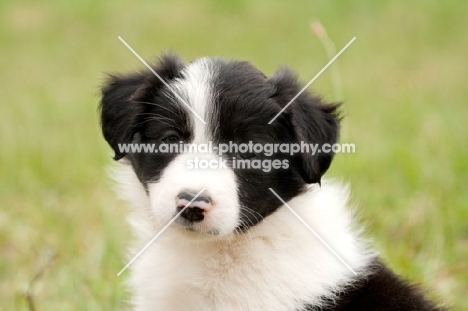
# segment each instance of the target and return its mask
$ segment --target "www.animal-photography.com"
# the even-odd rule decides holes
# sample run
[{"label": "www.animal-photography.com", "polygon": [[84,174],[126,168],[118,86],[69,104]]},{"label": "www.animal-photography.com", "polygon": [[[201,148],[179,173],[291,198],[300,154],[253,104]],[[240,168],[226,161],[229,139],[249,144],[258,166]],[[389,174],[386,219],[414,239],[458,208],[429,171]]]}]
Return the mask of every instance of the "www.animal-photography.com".
[{"label": "www.animal-photography.com", "polygon": [[0,59],[3,102],[0,106],[0,310],[259,311],[468,310],[468,173],[467,86],[468,74],[466,22],[468,4],[462,1],[242,1],[97,1],[7,0],[0,3]]}]

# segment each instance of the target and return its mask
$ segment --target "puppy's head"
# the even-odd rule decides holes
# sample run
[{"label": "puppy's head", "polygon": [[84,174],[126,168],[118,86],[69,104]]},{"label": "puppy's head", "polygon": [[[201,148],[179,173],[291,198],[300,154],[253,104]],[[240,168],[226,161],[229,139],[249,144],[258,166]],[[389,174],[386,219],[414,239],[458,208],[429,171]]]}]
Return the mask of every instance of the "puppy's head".
[{"label": "puppy's head", "polygon": [[[153,217],[165,225],[190,202],[176,222],[181,229],[222,236],[247,229],[256,224],[281,206],[281,202],[269,191],[271,187],[286,201],[303,192],[307,183],[318,183],[332,161],[333,153],[301,153],[281,152],[280,144],[319,145],[332,144],[337,140],[339,127],[336,112],[337,106],[324,103],[317,97],[302,92],[282,113],[277,115],[301,90],[295,75],[286,69],[281,69],[269,78],[246,62],[230,61],[214,58],[203,58],[185,65],[175,56],[167,55],[162,57],[154,68],[157,75],[148,70],[132,74],[110,76],[102,91],[101,120],[103,135],[115,152],[114,160],[127,158],[140,182],[139,187],[144,187],[150,200]],[[241,148],[249,145],[264,146],[263,152],[250,148]],[[182,145],[191,144],[191,149],[182,151]],[[271,152],[264,152],[269,145]]]}]

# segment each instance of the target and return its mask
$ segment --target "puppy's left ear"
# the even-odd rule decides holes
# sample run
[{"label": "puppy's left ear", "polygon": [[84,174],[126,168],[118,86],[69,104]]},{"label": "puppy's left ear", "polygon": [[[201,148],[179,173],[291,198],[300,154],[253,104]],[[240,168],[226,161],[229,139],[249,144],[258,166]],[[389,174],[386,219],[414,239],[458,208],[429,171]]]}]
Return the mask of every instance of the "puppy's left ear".
[{"label": "puppy's left ear", "polygon": [[[288,118],[293,129],[295,137],[295,142],[299,144],[303,142],[310,145],[318,146],[316,153],[314,154],[310,151],[307,153],[301,153],[297,161],[298,170],[306,183],[320,183],[322,175],[327,171],[332,161],[334,154],[331,150],[328,152],[323,152],[322,148],[326,143],[328,148],[337,142],[339,135],[339,118],[337,110],[340,104],[329,104],[324,102],[318,97],[312,95],[305,91],[293,101],[283,113],[284,117]],[[297,81],[296,75],[286,68],[282,68],[267,80],[275,87],[274,98],[282,109],[286,105],[301,91],[302,87]]]}]

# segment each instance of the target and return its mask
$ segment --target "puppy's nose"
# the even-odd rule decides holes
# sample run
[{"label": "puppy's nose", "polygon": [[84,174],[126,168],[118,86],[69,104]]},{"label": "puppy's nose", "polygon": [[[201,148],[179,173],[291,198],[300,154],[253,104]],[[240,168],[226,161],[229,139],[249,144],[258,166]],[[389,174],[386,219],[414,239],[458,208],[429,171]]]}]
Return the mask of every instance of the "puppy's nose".
[{"label": "puppy's nose", "polygon": [[204,218],[204,214],[210,210],[211,206],[211,199],[207,196],[200,195],[194,199],[195,195],[185,191],[183,191],[178,194],[177,199],[177,212],[179,212],[186,206],[190,203],[190,204],[184,211],[181,215],[183,218],[191,222],[201,222]]}]

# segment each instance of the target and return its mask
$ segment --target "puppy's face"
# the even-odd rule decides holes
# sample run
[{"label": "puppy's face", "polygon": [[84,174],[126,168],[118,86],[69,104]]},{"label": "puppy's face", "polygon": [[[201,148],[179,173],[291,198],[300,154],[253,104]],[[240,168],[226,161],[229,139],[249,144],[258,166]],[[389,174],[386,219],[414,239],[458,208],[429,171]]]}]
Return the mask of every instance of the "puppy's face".
[{"label": "puppy's face", "polygon": [[[269,78],[246,62],[229,62],[219,59],[204,58],[185,65],[175,56],[164,56],[154,68],[159,78],[149,71],[120,76],[111,76],[103,90],[101,109],[101,122],[104,136],[115,152],[115,160],[127,157],[150,199],[153,216],[162,225],[166,224],[190,202],[174,224],[182,229],[207,234],[223,236],[248,229],[276,210],[282,204],[267,188],[273,188],[285,201],[303,192],[306,184],[320,182],[320,178],[330,165],[333,153],[324,153],[315,155],[302,153],[258,152],[241,148],[241,144],[268,146],[297,143],[318,144],[335,143],[338,135],[338,122],[336,116],[336,105],[323,104],[320,99],[303,93],[281,114],[272,123],[268,124],[301,89],[294,76],[288,70],[281,70]],[[124,144],[136,146],[148,146],[153,149],[139,151],[122,148]],[[191,144],[192,148],[181,153],[183,144]]]}]

